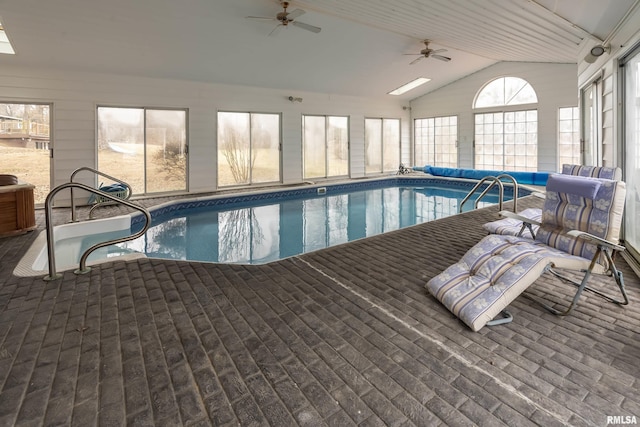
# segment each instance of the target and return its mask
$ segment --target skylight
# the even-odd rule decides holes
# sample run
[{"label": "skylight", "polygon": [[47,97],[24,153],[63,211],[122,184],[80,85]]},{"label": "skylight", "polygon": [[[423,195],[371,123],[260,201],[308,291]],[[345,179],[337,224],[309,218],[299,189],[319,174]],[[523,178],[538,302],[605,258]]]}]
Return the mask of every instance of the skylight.
[{"label": "skylight", "polygon": [[1,22],[0,23],[0,53],[7,54],[15,54],[15,52],[8,38],[3,26]]},{"label": "skylight", "polygon": [[430,81],[432,79],[421,77],[420,77],[388,93],[388,94],[393,95],[400,95],[409,91],[417,87]]}]

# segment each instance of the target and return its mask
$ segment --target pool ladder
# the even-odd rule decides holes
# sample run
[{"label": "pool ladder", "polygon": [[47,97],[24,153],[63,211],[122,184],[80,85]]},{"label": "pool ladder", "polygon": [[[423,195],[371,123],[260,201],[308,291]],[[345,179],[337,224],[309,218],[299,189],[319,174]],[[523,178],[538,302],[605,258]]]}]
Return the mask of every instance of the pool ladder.
[{"label": "pool ladder", "polygon": [[[74,273],[79,274],[85,274],[89,272],[90,268],[86,266],[88,256],[94,251],[103,247],[135,239],[145,234],[149,227],[151,222],[151,216],[148,210],[144,207],[110,193],[97,189],[81,183],[72,182],[73,177],[81,170],[89,170],[97,174],[121,183],[128,187],[130,196],[132,188],[126,183],[117,179],[113,178],[108,175],[91,168],[84,167],[78,169],[72,174],[70,182],[55,187],[47,196],[45,200],[45,217],[47,244],[49,275],[44,277],[44,281],[53,281],[63,276],[56,272],[55,257],[55,250],[52,219],[52,201],[57,193],[67,188],[71,189],[72,222],[76,222],[75,204],[73,198],[73,189],[78,188],[101,197],[117,204],[121,204],[141,212],[145,218],[145,222],[143,228],[138,232],[128,236],[99,243],[92,246],[85,251],[80,258],[79,267]],[[90,211],[90,216],[95,207],[94,205]]]},{"label": "pool ladder", "polygon": [[518,183],[510,174],[501,174],[497,176],[487,176],[478,182],[461,202],[458,210],[461,214],[464,205],[471,197],[486,181],[492,181],[482,192],[475,201],[474,208],[477,209],[480,201],[497,183],[499,189],[499,211],[503,210],[504,192],[504,186],[501,180],[503,177],[513,182],[513,213],[517,212],[518,188]]}]

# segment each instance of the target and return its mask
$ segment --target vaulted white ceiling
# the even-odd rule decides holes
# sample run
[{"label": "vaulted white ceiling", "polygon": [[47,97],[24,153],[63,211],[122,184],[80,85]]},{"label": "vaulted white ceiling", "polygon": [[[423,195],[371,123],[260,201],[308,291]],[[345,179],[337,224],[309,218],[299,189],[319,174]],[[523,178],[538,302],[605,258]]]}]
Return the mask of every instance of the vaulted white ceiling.
[{"label": "vaulted white ceiling", "polygon": [[[0,55],[0,64],[52,69],[73,70],[187,80],[356,96],[385,97],[387,92],[417,77],[431,77],[431,82],[404,95],[401,99],[412,99],[500,61],[577,63],[580,46],[604,43],[630,9],[637,7],[637,0],[293,0],[288,10],[306,10],[296,21],[323,28],[318,34],[291,25],[270,35],[277,21],[246,19],[250,16],[274,17],[282,8],[277,0],[101,0],[1,0],[0,19],[15,50],[16,55]],[[422,50],[424,38],[431,40],[431,49],[446,49],[450,63],[431,58],[409,65],[416,56],[404,55]]]}]

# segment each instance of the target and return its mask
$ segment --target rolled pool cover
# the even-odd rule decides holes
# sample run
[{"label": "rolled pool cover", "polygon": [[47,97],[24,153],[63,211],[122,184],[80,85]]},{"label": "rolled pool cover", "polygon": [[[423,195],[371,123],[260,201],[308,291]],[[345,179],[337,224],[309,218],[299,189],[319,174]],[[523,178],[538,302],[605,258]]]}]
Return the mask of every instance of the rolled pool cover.
[{"label": "rolled pool cover", "polygon": [[463,178],[479,180],[487,176],[498,176],[503,174],[507,174],[511,176],[520,184],[545,186],[550,173],[546,172],[532,172],[510,171],[480,170],[455,168],[437,167],[427,165],[423,167],[414,166],[412,170],[421,171],[430,175],[457,178]]}]

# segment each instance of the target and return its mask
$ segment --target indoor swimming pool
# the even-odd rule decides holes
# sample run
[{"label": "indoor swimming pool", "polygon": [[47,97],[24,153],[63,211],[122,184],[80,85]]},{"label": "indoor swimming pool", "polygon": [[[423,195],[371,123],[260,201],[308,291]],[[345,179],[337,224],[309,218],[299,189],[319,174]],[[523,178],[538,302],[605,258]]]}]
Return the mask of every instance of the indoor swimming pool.
[{"label": "indoor swimming pool", "polygon": [[[395,177],[381,180],[371,180],[335,185],[297,187],[289,190],[267,191],[175,201],[150,209],[153,220],[146,234],[137,239],[100,249],[88,257],[90,262],[125,255],[143,256],[168,259],[228,263],[261,264],[364,238],[456,214],[462,201],[476,182],[444,179]],[[116,226],[110,219],[80,223],[86,228],[95,223],[94,233],[81,232],[56,231],[56,263],[59,270],[76,266],[82,253],[96,243],[134,233],[142,228],[142,215],[125,216],[125,226],[121,216]],[[488,193],[479,203],[478,208],[498,203],[498,194]],[[45,249],[33,264],[34,271],[47,269]],[[465,211],[473,209],[475,200],[471,198],[464,206]],[[505,201],[512,198],[511,188],[505,186]],[[521,189],[520,194],[528,193]]]}]

